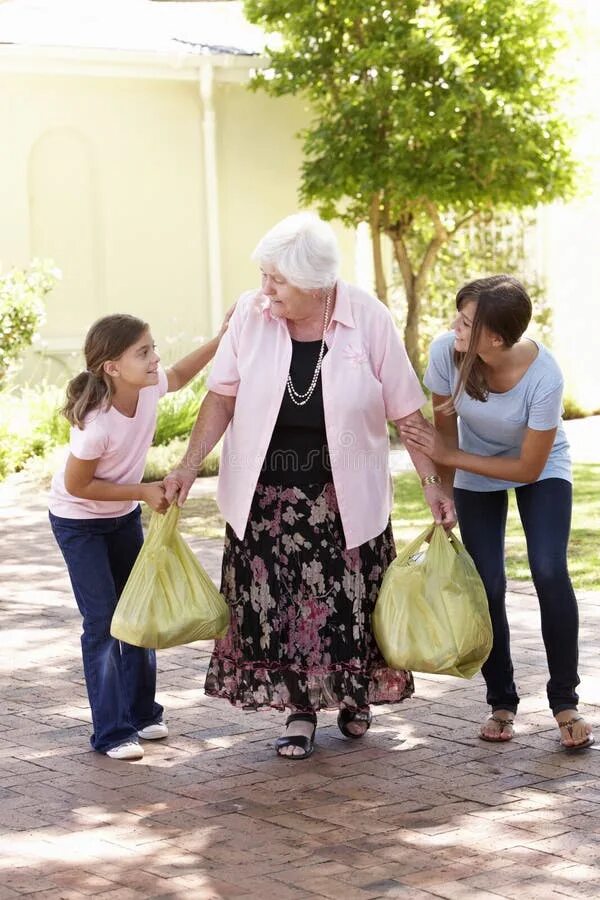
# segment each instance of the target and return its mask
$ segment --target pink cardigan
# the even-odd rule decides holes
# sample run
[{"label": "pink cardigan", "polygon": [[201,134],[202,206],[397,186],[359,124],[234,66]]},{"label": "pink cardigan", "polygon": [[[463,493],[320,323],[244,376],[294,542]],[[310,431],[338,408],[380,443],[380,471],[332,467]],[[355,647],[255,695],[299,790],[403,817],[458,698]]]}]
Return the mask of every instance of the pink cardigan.
[{"label": "pink cardigan", "polygon": [[[335,308],[326,337],[328,350],[322,365],[322,382],[325,422],[333,479],[348,550],[378,536],[385,529],[391,510],[392,498],[387,420],[397,420],[421,408],[426,399],[388,309],[370,294],[338,280]],[[255,489],[277,419],[290,366],[292,346],[286,320],[272,317],[268,298],[255,290],[242,294],[214,359],[207,388],[216,393],[236,397],[235,412],[224,438],[217,497],[221,513],[239,537],[243,538]]]}]

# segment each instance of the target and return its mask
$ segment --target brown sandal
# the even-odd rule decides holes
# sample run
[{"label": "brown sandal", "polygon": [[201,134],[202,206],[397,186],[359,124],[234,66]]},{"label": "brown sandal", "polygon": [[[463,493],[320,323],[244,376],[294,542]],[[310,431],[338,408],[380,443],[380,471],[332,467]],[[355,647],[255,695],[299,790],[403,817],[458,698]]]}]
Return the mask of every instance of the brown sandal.
[{"label": "brown sandal", "polygon": [[506,743],[514,738],[512,734],[504,738],[501,736],[504,732],[505,728],[508,726],[512,728],[514,723],[514,718],[502,718],[492,714],[489,716],[487,721],[492,721],[502,726],[496,736],[492,737],[479,733],[479,738],[487,742],[502,743]]},{"label": "brown sandal", "polygon": [[[589,747],[594,744],[595,740],[593,734],[590,732],[584,741],[574,744],[565,744],[561,738],[560,743],[563,749],[569,751],[579,750]],[[571,738],[573,738],[572,727],[575,723],[584,719],[584,716],[576,716],[562,723],[557,721],[559,729],[566,728]]]}]

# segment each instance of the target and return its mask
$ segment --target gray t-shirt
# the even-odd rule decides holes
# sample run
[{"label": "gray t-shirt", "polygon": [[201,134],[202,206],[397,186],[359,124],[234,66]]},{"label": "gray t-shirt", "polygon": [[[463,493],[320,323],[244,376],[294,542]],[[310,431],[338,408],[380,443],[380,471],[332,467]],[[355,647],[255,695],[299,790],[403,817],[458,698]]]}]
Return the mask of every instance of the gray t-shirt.
[{"label": "gray t-shirt", "polygon": [[[552,354],[544,347],[536,342],[539,354],[516,385],[504,393],[490,393],[486,402],[475,400],[463,392],[457,403],[459,447],[466,452],[484,456],[519,457],[526,428],[542,431],[557,428],[555,439],[547,462],[538,480],[557,478],[572,481],[569,447],[562,423],[562,403],[563,381],[561,372]],[[454,363],[454,331],[435,339],[431,346],[429,363],[423,382],[434,393],[444,396],[452,395],[458,379],[458,371]],[[521,486],[516,482],[492,478],[456,469],[454,487],[476,491],[492,491]]]}]

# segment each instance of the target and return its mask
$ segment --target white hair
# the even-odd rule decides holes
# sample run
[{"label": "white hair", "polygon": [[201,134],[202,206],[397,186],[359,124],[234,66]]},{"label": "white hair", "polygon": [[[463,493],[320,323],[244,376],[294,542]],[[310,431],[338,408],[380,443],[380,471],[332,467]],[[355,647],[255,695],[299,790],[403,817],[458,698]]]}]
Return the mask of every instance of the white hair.
[{"label": "white hair", "polygon": [[302,290],[309,290],[332,287],[338,276],[340,258],[338,245],[332,227],[312,212],[303,212],[286,217],[269,230],[259,242],[252,254],[252,259],[262,264],[271,265],[292,285]]}]

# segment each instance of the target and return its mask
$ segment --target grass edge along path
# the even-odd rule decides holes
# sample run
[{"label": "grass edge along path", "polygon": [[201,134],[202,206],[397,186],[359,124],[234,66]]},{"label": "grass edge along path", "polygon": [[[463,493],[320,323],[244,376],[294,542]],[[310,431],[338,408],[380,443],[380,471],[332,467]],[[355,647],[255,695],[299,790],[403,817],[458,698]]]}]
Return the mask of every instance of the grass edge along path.
[{"label": "grass edge along path", "polygon": [[[575,588],[579,590],[597,590],[599,586],[598,563],[598,548],[600,544],[600,464],[579,464],[574,466],[574,493],[573,516],[569,553],[569,567]],[[421,488],[414,473],[406,472],[394,476],[394,503],[392,519],[396,544],[400,546],[412,539],[430,523],[429,511],[424,503]],[[183,508],[181,518],[182,530],[198,538],[223,538],[224,524],[213,496],[189,499]],[[507,574],[509,579],[520,580],[530,580],[524,536],[516,507],[514,491],[510,491],[509,515],[507,524],[506,547]]]}]

